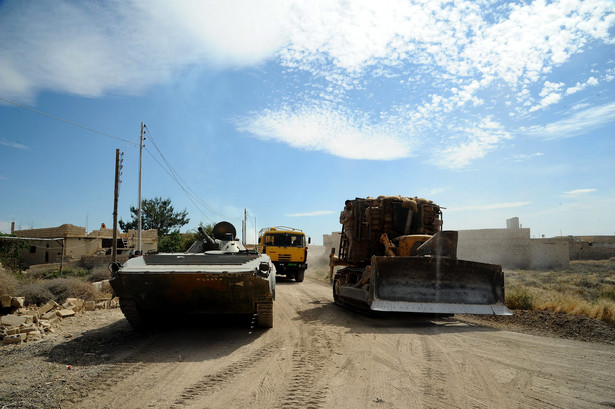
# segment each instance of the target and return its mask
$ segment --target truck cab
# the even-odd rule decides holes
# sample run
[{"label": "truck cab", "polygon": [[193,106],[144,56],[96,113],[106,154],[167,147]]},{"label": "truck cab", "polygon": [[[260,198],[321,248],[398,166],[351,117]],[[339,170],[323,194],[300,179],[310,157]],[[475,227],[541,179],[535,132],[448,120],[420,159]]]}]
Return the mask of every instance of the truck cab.
[{"label": "truck cab", "polygon": [[264,228],[259,232],[258,247],[259,252],[268,255],[276,268],[277,274],[286,275],[287,278],[293,279],[297,282],[302,282],[304,279],[304,274],[307,267],[307,245],[310,241],[300,229],[282,226]]}]

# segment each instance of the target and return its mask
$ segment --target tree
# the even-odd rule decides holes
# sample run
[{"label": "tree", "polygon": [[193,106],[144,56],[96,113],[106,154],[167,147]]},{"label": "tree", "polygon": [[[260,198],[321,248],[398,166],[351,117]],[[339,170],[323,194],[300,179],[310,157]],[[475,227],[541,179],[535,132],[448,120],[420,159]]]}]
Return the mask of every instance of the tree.
[{"label": "tree", "polygon": [[[183,234],[182,251],[187,251],[195,241],[203,239],[197,229],[192,229]],[[199,225],[203,230],[203,231],[211,237],[213,237],[213,232],[214,224],[212,223],[205,224],[201,221]]]},{"label": "tree", "polygon": [[[0,233],[0,262],[3,266],[16,271],[20,270],[22,266],[22,261],[21,252],[30,247],[29,242],[23,239],[19,239],[14,235]],[[2,239],[2,237],[7,237],[6,239]],[[8,237],[14,238],[9,240]]]},{"label": "tree", "polygon": [[183,244],[183,238],[181,234],[177,229],[169,234],[160,238],[158,246],[158,252],[181,252],[186,250]]},{"label": "tree", "polygon": [[[142,230],[153,229],[157,229],[159,237],[168,235],[171,231],[176,230],[188,223],[190,219],[187,216],[187,211],[175,212],[170,198],[164,199],[158,197],[151,199],[142,199]],[[132,221],[126,222],[120,219],[119,224],[120,228],[125,232],[129,230],[136,230],[138,227],[138,207],[130,206]]]}]

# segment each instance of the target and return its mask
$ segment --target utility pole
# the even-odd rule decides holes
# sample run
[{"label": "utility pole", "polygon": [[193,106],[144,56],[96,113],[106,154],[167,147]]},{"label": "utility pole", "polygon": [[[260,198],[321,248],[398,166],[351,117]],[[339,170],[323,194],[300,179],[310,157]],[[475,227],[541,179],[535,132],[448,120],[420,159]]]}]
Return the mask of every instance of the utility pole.
[{"label": "utility pole", "polygon": [[115,178],[114,199],[113,222],[113,238],[112,257],[112,261],[114,264],[117,260],[117,227],[118,205],[119,190],[120,170],[120,150],[116,148],[115,173]]},{"label": "utility pole", "polygon": [[140,145],[139,170],[138,195],[138,244],[137,249],[140,255],[142,251],[142,209],[141,205],[142,197],[141,198],[142,192],[142,162],[143,140],[144,140],[143,136],[144,126],[143,122],[141,122]]},{"label": "utility pole", "polygon": [[244,208],[244,218],[242,222],[242,236],[244,248],[246,246],[247,242],[247,209]]}]

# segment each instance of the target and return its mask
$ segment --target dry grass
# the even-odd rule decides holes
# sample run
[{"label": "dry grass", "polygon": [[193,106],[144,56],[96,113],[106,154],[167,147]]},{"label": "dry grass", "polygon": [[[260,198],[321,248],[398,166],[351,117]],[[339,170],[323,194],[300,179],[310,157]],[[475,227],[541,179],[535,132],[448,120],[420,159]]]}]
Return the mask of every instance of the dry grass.
[{"label": "dry grass", "polygon": [[27,275],[21,272],[13,272],[2,269],[0,265],[0,295],[21,296],[25,297],[27,305],[35,304],[40,305],[45,303],[51,299],[61,304],[69,297],[80,298],[86,300],[95,300],[99,298],[104,298],[105,295],[97,292],[91,282],[109,279],[109,273],[106,268],[95,268],[90,273],[79,270],[74,270],[65,269],[61,277],[52,278],[56,276],[55,271],[47,272],[41,275]]},{"label": "dry grass", "polygon": [[547,310],[585,316],[615,324],[615,257],[608,260],[592,261],[572,261],[569,269],[561,271],[533,271],[517,270],[505,271],[506,287],[506,305],[510,308],[532,310]]},{"label": "dry grass", "polygon": [[18,289],[18,294],[26,298],[26,305],[35,304],[40,305],[50,300],[54,300],[61,305],[68,297],[80,298],[86,300],[94,300],[99,296],[94,289],[91,283],[86,282],[81,279],[74,277],[69,278],[58,278],[47,280],[40,280],[26,284]]},{"label": "dry grass", "polygon": [[0,296],[5,295],[13,295],[19,283],[16,277],[12,273],[5,271],[0,265]]}]

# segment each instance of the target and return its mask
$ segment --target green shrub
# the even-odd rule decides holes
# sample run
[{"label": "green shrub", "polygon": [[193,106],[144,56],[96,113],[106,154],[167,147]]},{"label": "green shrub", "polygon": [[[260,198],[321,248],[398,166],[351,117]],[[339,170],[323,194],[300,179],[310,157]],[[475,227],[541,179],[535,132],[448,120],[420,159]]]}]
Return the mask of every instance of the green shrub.
[{"label": "green shrub", "polygon": [[89,274],[88,270],[82,269],[63,268],[61,273],[59,270],[51,271],[48,272],[42,277],[46,279],[57,278],[80,277],[84,277]]},{"label": "green shrub", "polygon": [[505,303],[507,307],[511,309],[530,310],[534,310],[534,304],[533,297],[527,289],[523,288],[515,288],[509,291],[505,298]]}]

